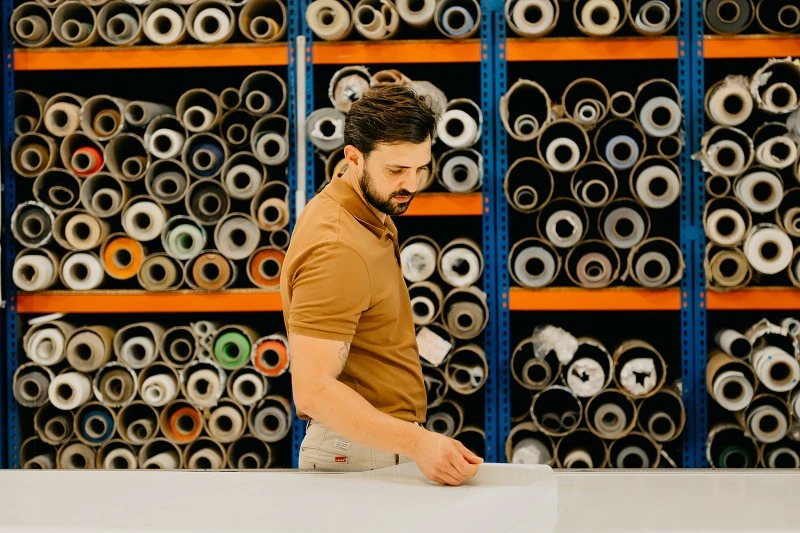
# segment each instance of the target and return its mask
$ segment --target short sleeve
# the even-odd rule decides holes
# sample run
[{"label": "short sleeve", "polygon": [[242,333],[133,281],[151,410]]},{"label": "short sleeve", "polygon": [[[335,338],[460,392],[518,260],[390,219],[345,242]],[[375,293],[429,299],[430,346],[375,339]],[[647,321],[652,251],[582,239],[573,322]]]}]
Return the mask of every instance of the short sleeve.
[{"label": "short sleeve", "polygon": [[291,300],[287,325],[290,332],[315,337],[351,343],[362,313],[368,309],[370,300],[370,283],[367,269],[362,257],[349,247],[337,244],[327,244],[315,248],[302,262],[297,268],[291,280]]}]

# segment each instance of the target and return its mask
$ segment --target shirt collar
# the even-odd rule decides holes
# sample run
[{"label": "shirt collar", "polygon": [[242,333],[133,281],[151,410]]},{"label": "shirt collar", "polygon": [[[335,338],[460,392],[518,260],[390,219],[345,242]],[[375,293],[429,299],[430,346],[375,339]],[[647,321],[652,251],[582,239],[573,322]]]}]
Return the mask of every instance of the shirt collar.
[{"label": "shirt collar", "polygon": [[323,192],[345,208],[348,212],[377,237],[382,238],[389,234],[396,235],[396,229],[390,217],[386,216],[386,223],[385,225],[368,205],[357,193],[348,182],[339,175],[333,177],[329,184],[324,188]]}]

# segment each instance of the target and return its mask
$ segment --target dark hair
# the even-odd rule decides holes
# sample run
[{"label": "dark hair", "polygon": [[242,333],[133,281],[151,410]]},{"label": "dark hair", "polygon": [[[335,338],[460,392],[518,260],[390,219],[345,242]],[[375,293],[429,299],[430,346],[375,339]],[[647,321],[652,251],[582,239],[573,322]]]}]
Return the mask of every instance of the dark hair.
[{"label": "dark hair", "polygon": [[344,142],[353,146],[366,156],[379,144],[391,144],[403,142],[418,144],[424,142],[427,137],[433,138],[438,117],[428,102],[428,98],[417,94],[409,84],[397,83],[379,83],[364,92],[358,101],[353,103],[346,116],[344,130]]}]

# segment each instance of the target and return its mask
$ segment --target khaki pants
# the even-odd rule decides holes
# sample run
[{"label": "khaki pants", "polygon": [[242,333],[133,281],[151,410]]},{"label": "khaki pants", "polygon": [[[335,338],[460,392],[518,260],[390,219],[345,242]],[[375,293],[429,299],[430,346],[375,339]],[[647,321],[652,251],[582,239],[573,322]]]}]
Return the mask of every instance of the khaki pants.
[{"label": "khaki pants", "polygon": [[353,472],[371,470],[392,466],[412,461],[407,457],[364,446],[344,438],[320,422],[312,420],[308,424],[305,437],[301,445],[298,466],[300,470],[315,470],[345,472]]}]

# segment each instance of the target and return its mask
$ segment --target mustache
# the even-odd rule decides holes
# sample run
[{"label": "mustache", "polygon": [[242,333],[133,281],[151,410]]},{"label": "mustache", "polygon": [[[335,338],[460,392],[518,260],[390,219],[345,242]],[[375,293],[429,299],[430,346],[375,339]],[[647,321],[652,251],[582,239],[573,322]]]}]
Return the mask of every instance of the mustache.
[{"label": "mustache", "polygon": [[391,198],[398,197],[413,197],[415,193],[412,193],[404,189],[392,193]]}]

